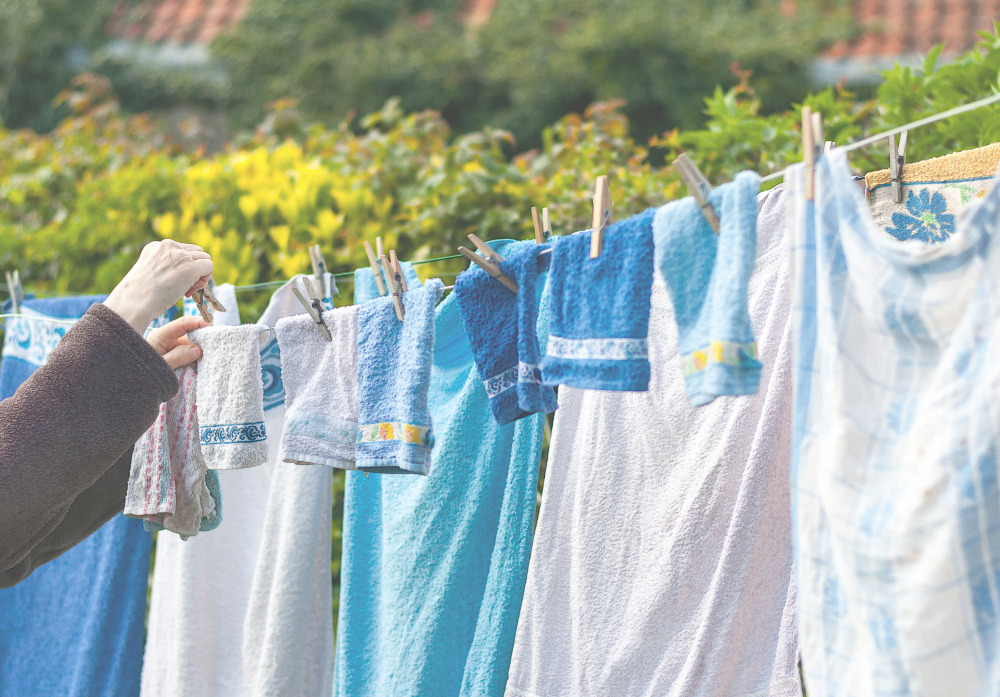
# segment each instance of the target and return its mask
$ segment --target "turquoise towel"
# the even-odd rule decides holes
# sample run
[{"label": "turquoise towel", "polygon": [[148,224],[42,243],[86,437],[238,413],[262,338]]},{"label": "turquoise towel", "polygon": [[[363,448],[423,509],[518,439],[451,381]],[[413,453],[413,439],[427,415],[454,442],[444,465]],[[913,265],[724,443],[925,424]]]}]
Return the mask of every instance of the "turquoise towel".
[{"label": "turquoise towel", "polygon": [[720,234],[714,233],[693,198],[689,197],[663,206],[656,213],[653,225],[656,248],[656,259],[673,301],[679,334],[679,350],[688,395],[695,406],[706,405],[721,395],[744,395],[757,393],[761,369],[747,303],[747,288],[756,260],[756,229],[759,176],[752,172],[741,172],[733,181],[711,191],[708,198],[720,217]]},{"label": "turquoise towel", "polygon": [[524,242],[508,246],[507,259],[501,263],[501,270],[518,284],[519,292],[513,293],[477,266],[473,266],[458,276],[455,289],[459,310],[478,370],[488,396],[492,412],[499,423],[506,424],[532,413],[553,411],[558,407],[555,392],[550,386],[542,385],[539,367],[541,358],[536,328],[539,302],[544,283],[539,283],[540,271],[548,268],[549,255],[540,253],[551,246]]},{"label": "turquoise towel", "polygon": [[549,282],[551,295],[551,318],[548,343],[541,370],[545,385],[563,384],[584,389],[644,391],[648,388],[650,369],[647,348],[647,336],[653,268],[653,239],[651,226],[655,209],[612,224],[604,233],[603,251],[597,259],[590,259],[591,230],[557,239],[553,249]]},{"label": "turquoise towel", "polygon": [[460,320],[456,295],[450,295],[437,307],[435,352],[428,403],[435,426],[434,467],[427,477],[364,476],[361,472],[346,472],[346,479],[335,697],[503,697],[530,553],[544,418],[537,413],[502,427],[494,419]]},{"label": "turquoise towel", "polygon": [[414,288],[403,294],[404,320],[399,321],[390,297],[372,299],[361,306],[358,315],[358,392],[359,414],[356,461],[358,469],[377,472],[427,474],[431,464],[432,426],[427,400],[435,336],[434,308],[443,291],[443,283],[438,279],[430,279],[422,286]]}]

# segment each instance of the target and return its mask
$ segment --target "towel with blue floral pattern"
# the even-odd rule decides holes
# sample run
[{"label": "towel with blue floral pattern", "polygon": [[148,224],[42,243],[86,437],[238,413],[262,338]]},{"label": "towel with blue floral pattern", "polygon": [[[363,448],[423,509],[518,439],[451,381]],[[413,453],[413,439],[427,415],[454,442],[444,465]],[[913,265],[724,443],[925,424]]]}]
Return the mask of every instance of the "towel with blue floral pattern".
[{"label": "towel with blue floral pattern", "polygon": [[971,203],[979,199],[991,188],[1000,157],[1000,143],[905,165],[902,171],[902,202],[895,203],[889,169],[866,173],[865,184],[869,206],[877,225],[891,236],[901,241],[914,240],[930,244],[938,244],[948,239],[955,231],[962,211]]}]

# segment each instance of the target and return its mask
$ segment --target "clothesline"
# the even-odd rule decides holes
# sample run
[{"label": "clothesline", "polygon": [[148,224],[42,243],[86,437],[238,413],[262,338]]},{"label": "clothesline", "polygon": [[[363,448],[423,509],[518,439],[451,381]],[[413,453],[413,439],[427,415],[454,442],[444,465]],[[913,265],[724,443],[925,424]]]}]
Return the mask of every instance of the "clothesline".
[{"label": "clothesline", "polygon": [[[848,152],[856,150],[905,132],[990,105],[1000,101],[1000,91],[988,97],[947,110],[871,136],[840,146],[836,146],[832,149]],[[760,178],[762,183],[782,178],[787,170],[787,167]]]}]

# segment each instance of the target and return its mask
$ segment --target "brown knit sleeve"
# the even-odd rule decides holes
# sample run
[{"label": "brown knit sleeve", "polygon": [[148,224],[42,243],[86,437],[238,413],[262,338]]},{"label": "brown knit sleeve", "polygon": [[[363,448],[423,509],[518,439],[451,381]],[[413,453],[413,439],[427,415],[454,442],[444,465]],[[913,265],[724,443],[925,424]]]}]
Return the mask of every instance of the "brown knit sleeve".
[{"label": "brown knit sleeve", "polygon": [[0,402],[0,587],[16,582],[38,565],[69,549],[123,508],[130,449],[155,418],[159,404],[173,396],[178,386],[173,372],[153,348],[113,311],[97,303],[70,329],[48,359],[11,397]]}]

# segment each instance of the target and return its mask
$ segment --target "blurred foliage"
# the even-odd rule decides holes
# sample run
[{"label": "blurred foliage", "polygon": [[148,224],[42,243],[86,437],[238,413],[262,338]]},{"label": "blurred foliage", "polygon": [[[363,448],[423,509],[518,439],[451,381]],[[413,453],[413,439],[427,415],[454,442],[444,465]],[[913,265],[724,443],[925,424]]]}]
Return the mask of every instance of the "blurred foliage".
[{"label": "blurred foliage", "polygon": [[379,109],[388,98],[398,96],[405,111],[435,109],[458,131],[467,132],[491,125],[510,130],[524,146],[535,147],[542,128],[570,111],[580,111],[593,102],[624,97],[634,133],[641,139],[672,126],[691,128],[702,122],[700,99],[718,85],[731,86],[736,80],[728,68],[735,61],[754,71],[765,110],[776,110],[805,94],[804,68],[823,46],[847,34],[850,26],[847,0],[791,4],[777,0],[719,0],[708,4],[678,0],[525,0],[498,2],[488,22],[473,28],[461,20],[461,0],[384,0],[363,3],[351,0],[256,0],[235,32],[217,39],[212,49],[229,69],[235,117],[245,125],[260,119],[262,106],[278,97],[294,97],[308,116],[332,124],[353,110],[363,114]]},{"label": "blurred foliage", "polygon": [[30,127],[38,131],[49,131],[66,113],[53,103],[54,97],[67,86],[85,61],[86,52],[105,42],[103,29],[117,0],[4,0],[0,4],[0,122],[10,127]]}]

